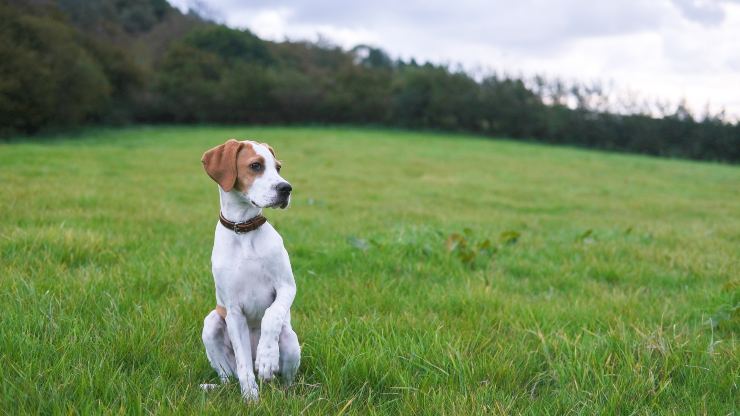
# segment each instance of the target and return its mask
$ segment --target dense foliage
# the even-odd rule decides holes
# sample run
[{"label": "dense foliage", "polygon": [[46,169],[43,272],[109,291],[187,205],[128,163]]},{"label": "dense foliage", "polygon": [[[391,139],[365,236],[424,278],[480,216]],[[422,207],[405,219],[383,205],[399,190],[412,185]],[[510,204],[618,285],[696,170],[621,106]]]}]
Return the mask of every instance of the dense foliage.
[{"label": "dense foliage", "polygon": [[722,114],[694,116],[683,105],[661,106],[659,112],[634,105],[618,109],[608,103],[616,100],[599,86],[565,85],[560,81],[493,75],[478,80],[466,72],[443,66],[391,60],[382,50],[362,45],[348,51],[322,42],[267,42],[247,31],[235,30],[203,20],[195,15],[183,15],[164,0],[57,0],[30,2],[12,1],[0,7],[0,135],[30,134],[46,128],[72,126],[94,122],[112,123],[131,122],[301,123],[306,122],[372,124],[464,131],[613,150],[710,160],[740,161],[740,124],[727,122]]}]

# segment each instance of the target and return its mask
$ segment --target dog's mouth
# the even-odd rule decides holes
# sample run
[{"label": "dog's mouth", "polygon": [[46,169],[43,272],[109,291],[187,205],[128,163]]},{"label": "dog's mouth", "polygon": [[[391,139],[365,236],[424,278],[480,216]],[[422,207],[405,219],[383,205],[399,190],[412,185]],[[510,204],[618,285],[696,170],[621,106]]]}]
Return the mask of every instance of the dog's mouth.
[{"label": "dog's mouth", "polygon": [[289,202],[289,198],[283,198],[285,199],[280,199],[276,200],[267,207],[273,208],[277,208],[284,209],[288,206]]},{"label": "dog's mouth", "polygon": [[286,209],[289,204],[289,197],[287,198],[282,198],[274,200],[271,203],[263,205],[257,204],[255,201],[250,199],[250,201],[255,207],[260,208],[275,208]]},{"label": "dog's mouth", "polygon": [[273,208],[277,208],[284,209],[289,205],[290,199],[290,194],[279,194],[273,201],[270,205]]}]

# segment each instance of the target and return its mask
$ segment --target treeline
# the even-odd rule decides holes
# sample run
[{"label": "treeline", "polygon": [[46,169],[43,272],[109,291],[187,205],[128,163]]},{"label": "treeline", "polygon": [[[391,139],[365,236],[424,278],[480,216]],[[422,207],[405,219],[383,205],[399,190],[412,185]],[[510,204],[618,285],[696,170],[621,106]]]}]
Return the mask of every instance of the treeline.
[{"label": "treeline", "polygon": [[437,65],[395,60],[379,49],[362,45],[348,51],[325,43],[263,41],[248,31],[235,30],[177,11],[164,0],[41,0],[8,2],[0,6],[0,135],[31,134],[52,127],[67,127],[93,123],[315,123],[371,124],[461,131],[596,148],[667,156],[740,162],[740,124],[727,122],[722,113],[695,116],[682,104],[660,107],[660,118],[653,115],[656,111],[633,105],[615,109],[615,98],[598,85],[565,84],[560,81],[493,75],[478,80],[463,71]]}]

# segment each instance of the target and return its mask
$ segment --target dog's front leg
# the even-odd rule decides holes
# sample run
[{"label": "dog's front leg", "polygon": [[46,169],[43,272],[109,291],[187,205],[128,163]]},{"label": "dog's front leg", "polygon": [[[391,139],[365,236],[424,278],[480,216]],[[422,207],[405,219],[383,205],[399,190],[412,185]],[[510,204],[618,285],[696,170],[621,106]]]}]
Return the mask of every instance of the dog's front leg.
[{"label": "dog's front leg", "polygon": [[237,308],[229,308],[226,318],[227,329],[233,347],[236,363],[236,374],[240,383],[242,396],[246,401],[258,401],[258,389],[254,374],[250,336],[250,332],[246,318],[241,310]]},{"label": "dog's front leg", "polygon": [[263,380],[270,380],[279,369],[279,360],[280,356],[279,347],[279,338],[282,328],[295,296],[296,289],[294,284],[286,284],[277,288],[276,298],[272,305],[266,309],[261,322],[261,328],[259,341],[256,353],[256,365],[259,377]]}]

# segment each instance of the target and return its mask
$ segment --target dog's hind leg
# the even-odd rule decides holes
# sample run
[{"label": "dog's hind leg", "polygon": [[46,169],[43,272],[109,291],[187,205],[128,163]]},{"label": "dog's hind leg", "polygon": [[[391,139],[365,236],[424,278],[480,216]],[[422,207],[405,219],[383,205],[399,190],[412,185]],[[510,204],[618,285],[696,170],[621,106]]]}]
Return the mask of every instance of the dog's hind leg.
[{"label": "dog's hind leg", "polygon": [[[205,317],[202,338],[208,359],[211,365],[217,373],[222,383],[227,382],[229,376],[235,375],[236,364],[233,349],[229,337],[225,320],[214,309]],[[201,385],[201,387],[207,390],[214,386],[209,385]]]},{"label": "dog's hind leg", "polygon": [[283,326],[279,338],[279,372],[282,380],[286,385],[290,385],[294,380],[300,364],[300,358],[301,352],[297,334],[292,330],[289,319]]}]

